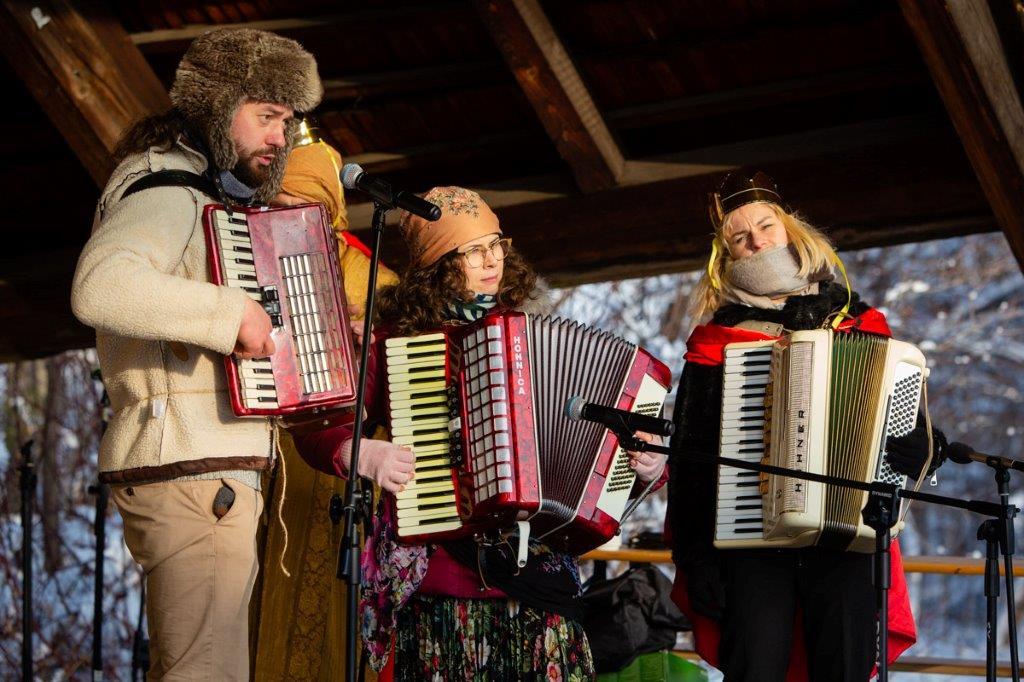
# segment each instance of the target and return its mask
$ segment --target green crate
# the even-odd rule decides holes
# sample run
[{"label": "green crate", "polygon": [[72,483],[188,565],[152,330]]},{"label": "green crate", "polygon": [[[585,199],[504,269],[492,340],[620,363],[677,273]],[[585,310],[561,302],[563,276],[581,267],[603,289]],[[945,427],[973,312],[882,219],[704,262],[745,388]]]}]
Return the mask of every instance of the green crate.
[{"label": "green crate", "polygon": [[617,672],[600,674],[597,678],[598,682],[707,682],[708,678],[706,671],[699,666],[668,651],[663,651],[641,655],[625,668]]}]

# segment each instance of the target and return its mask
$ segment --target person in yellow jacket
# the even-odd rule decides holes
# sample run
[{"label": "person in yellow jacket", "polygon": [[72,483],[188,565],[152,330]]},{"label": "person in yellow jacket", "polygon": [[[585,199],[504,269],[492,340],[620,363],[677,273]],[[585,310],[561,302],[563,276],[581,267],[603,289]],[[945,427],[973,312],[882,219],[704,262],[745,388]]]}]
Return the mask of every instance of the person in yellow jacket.
[{"label": "person in yellow jacket", "polygon": [[[287,432],[281,429],[280,450],[281,462],[271,479],[264,482],[266,513],[261,538],[259,557],[261,578],[251,601],[251,646],[256,680],[341,680],[344,676],[345,583],[335,578],[341,528],[330,521],[329,508],[333,494],[343,495],[345,481],[312,469],[299,457]],[[344,194],[339,175],[342,162],[339,152],[316,137],[315,129],[301,125],[301,138],[289,158],[280,190],[273,203],[285,205],[314,202],[323,203],[335,231],[344,289],[352,319],[361,319],[365,304],[370,265],[368,249],[349,231]],[[378,272],[377,288],[397,284],[398,276],[382,264]]]}]

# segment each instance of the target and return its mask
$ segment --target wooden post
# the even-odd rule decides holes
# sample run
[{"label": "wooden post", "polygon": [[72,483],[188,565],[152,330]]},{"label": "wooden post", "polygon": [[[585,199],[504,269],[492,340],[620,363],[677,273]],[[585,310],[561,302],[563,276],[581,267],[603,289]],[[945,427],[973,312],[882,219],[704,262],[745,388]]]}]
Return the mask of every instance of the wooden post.
[{"label": "wooden post", "polygon": [[29,2],[25,0],[0,0],[0,28],[4,36],[0,46],[11,66],[64,137],[98,186],[105,183],[115,164],[111,153],[124,130],[137,119],[164,110],[171,105],[166,91],[120,24],[93,3],[81,3],[81,8],[68,0],[56,0]]}]

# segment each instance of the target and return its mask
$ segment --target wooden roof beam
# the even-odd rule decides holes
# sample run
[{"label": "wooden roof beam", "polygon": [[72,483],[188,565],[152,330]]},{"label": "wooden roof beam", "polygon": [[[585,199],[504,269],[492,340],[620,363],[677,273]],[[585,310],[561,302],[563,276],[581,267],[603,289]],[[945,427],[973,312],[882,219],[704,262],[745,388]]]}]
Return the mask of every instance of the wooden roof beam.
[{"label": "wooden roof beam", "polygon": [[33,1],[21,0],[0,0],[0,28],[4,37],[0,46],[10,65],[63,136],[98,186],[106,182],[115,164],[111,153],[125,128],[138,118],[168,108],[170,101],[161,84],[119,23],[95,3],[74,3],[68,0]]},{"label": "wooden roof beam", "polygon": [[625,170],[625,160],[565,48],[537,0],[475,0],[475,5],[524,93],[536,112],[549,136],[554,142],[561,157],[567,162],[580,189],[587,193],[615,187]]},{"label": "wooden roof beam", "polygon": [[1021,94],[1016,87],[999,34],[987,3],[970,0],[900,0],[901,9],[918,45],[995,217],[1020,265],[1024,269],[1024,110],[1021,105]]}]

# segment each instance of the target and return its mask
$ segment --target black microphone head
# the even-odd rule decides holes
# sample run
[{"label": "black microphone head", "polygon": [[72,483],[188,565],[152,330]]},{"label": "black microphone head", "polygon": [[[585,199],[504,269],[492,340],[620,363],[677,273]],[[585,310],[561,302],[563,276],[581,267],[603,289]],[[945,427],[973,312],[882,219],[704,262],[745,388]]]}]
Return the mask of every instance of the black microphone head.
[{"label": "black microphone head", "polygon": [[952,442],[945,448],[945,453],[949,459],[955,462],[964,464],[972,462],[970,455],[975,451],[969,446],[960,442]]},{"label": "black microphone head", "polygon": [[347,189],[353,190],[357,188],[356,184],[358,177],[364,173],[364,171],[360,165],[355,163],[348,163],[343,166],[341,173],[341,181],[343,186]]},{"label": "black microphone head", "polygon": [[427,212],[426,218],[430,221],[436,221],[440,219],[442,214],[441,208],[431,202],[427,202],[430,207]]},{"label": "black microphone head", "polygon": [[570,420],[579,421],[582,417],[584,407],[586,403],[582,397],[578,396],[575,396],[566,401],[565,408],[565,414]]}]

